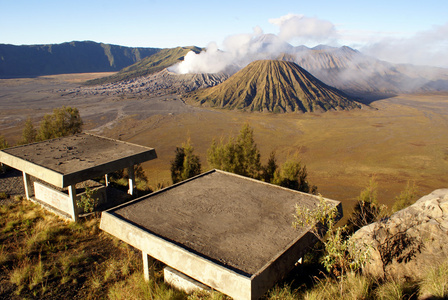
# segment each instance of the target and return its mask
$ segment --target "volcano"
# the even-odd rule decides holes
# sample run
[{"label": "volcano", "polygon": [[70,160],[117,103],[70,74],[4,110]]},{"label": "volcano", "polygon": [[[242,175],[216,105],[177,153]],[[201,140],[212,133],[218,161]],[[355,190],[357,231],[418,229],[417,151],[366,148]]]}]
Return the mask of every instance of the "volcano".
[{"label": "volcano", "polygon": [[251,111],[282,113],[280,112],[320,112],[332,110],[345,110],[361,108],[361,104],[337,89],[329,86],[320,81],[304,69],[292,62],[276,60],[259,60],[251,63],[222,83],[213,87],[195,91],[185,96],[186,101],[204,106]]}]

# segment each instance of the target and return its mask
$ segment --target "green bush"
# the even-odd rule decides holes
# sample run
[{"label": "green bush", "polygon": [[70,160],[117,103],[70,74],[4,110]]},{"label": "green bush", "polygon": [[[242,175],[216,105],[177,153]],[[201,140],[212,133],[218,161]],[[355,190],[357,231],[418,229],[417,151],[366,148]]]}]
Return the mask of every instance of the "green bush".
[{"label": "green bush", "polygon": [[214,139],[208,151],[208,161],[211,167],[225,171],[253,178],[259,178],[260,168],[261,170],[260,154],[253,137],[253,130],[246,122],[241,129],[239,134],[236,139],[230,137],[226,144],[222,139],[218,145]]},{"label": "green bush", "polygon": [[77,202],[78,207],[82,208],[82,209],[84,213],[88,213],[93,212],[97,205],[98,200],[94,197],[95,191],[92,190],[88,187],[85,188],[85,193],[81,195],[81,196]]},{"label": "green bush", "polygon": [[9,146],[8,142],[5,140],[4,136],[0,135],[0,150],[3,149],[8,148]]},{"label": "green bush", "polygon": [[31,143],[36,142],[37,136],[37,131],[36,131],[32,122],[30,118],[28,118],[26,122],[23,130],[21,139],[18,143],[19,145],[23,145]]},{"label": "green bush", "polygon": [[317,194],[317,187],[308,183],[306,166],[302,166],[301,162],[297,159],[289,159],[282,165],[281,169],[276,171],[272,180],[272,183],[278,185],[288,188],[308,193]]},{"label": "green bush", "polygon": [[408,181],[404,191],[401,192],[400,195],[395,198],[395,201],[392,207],[392,212],[396,212],[405,208],[413,204],[416,200],[417,196],[417,192],[418,190],[414,181],[412,184]]},{"label": "green bush", "polygon": [[374,177],[369,182],[369,184],[359,195],[352,214],[349,219],[347,223],[348,227],[347,228],[349,233],[352,233],[364,226],[370,224],[379,220],[387,215],[387,206],[378,204],[377,195],[377,184]]},{"label": "green bush", "polygon": [[193,154],[194,148],[192,147],[190,139],[188,139],[187,142],[182,144],[182,147],[176,147],[176,154],[174,159],[171,163],[171,176],[173,183],[176,183],[182,181],[200,174],[201,172],[201,165],[200,161],[199,156]]},{"label": "green bush", "polygon": [[337,208],[329,202],[320,197],[320,200],[317,206],[311,209],[304,206],[296,205],[296,211],[294,217],[293,228],[304,228],[311,231],[320,241],[324,247],[324,252],[321,258],[321,262],[327,271],[336,276],[341,277],[350,272],[357,271],[363,267],[370,257],[370,249],[361,249],[357,250],[354,243],[346,236],[346,226],[340,227],[336,227],[336,223],[339,218]]},{"label": "green bush", "polygon": [[53,114],[49,115],[50,114],[45,115],[41,122],[39,131],[36,138],[40,141],[71,135],[82,132],[82,125],[83,123],[77,108],[67,107],[63,106],[63,107],[54,109]]}]

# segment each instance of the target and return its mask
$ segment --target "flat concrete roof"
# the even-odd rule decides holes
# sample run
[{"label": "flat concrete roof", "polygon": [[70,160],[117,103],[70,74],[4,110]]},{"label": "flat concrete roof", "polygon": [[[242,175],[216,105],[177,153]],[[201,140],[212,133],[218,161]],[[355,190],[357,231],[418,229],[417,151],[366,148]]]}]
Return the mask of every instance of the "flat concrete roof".
[{"label": "flat concrete roof", "polygon": [[[199,258],[199,265],[205,260],[210,263],[252,280],[294,247],[292,262],[296,262],[315,242],[306,229],[297,230],[292,227],[296,204],[311,208],[319,203],[319,197],[299,192],[218,170],[214,170],[155,193],[140,198],[103,213],[101,224],[102,229],[129,243],[159,260],[191,277],[231,296],[235,296],[220,288],[220,284],[215,284],[216,278],[204,278],[206,271],[189,266],[189,261],[182,253],[187,252]],[[171,257],[167,254],[173,247],[180,251]],[[154,251],[153,246],[160,243],[162,248]],[[333,202],[335,206],[340,205],[337,201],[325,199]],[[143,241],[134,238],[138,235]],[[281,273],[280,269],[272,272]]]},{"label": "flat concrete roof", "polygon": [[59,187],[66,187],[70,185],[90,179],[143,162],[157,158],[155,150],[151,148],[116,140],[84,133],[74,135],[21,146],[4,149],[0,151],[0,162]]}]

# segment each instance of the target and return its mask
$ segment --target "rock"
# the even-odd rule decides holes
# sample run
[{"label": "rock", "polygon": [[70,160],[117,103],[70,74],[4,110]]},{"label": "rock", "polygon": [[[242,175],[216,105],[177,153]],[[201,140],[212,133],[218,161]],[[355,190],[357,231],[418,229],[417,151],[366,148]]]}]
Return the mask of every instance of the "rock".
[{"label": "rock", "polygon": [[429,267],[447,260],[448,254],[448,189],[439,189],[423,197],[410,206],[397,212],[388,218],[361,228],[351,238],[358,247],[370,248],[370,261],[366,266],[363,272],[375,276],[391,276],[397,278],[409,277],[417,278],[423,275]]}]

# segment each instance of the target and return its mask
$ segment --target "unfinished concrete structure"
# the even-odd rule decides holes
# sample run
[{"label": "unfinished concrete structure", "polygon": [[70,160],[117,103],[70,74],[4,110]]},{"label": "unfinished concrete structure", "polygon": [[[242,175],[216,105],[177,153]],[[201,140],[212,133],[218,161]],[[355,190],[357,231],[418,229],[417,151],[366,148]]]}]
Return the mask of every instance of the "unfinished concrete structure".
[{"label": "unfinished concrete structure", "polygon": [[[214,170],[109,210],[102,213],[100,228],[142,251],[145,277],[149,279],[148,262],[148,255],[172,267],[168,271],[170,278],[176,277],[176,270],[197,281],[237,299],[257,299],[293,268],[296,263],[316,241],[316,237],[305,229],[297,230],[292,227],[296,204],[311,208],[319,204],[319,197],[291,190],[218,170]],[[339,201],[324,199],[337,207],[343,213]]]},{"label": "unfinished concrete structure", "polygon": [[[46,206],[63,216],[74,220],[78,220],[78,211],[76,201],[76,184],[91,179],[96,178],[121,169],[128,168],[129,178],[129,193],[134,194],[134,165],[157,158],[155,150],[151,148],[93,135],[83,133],[74,135],[21,146],[4,149],[0,151],[0,162],[23,172],[25,191],[27,199],[33,200]],[[62,189],[68,186],[68,195],[37,182],[32,186],[30,176],[34,177]]]}]

